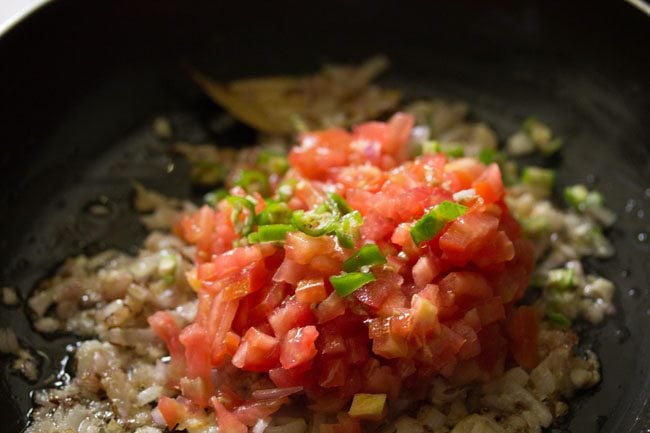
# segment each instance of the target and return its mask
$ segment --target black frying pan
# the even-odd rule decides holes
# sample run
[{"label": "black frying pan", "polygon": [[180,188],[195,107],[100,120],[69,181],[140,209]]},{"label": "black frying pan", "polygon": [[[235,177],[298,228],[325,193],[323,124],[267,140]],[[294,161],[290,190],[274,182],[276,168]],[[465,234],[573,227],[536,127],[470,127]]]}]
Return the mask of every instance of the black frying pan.
[{"label": "black frying pan", "polygon": [[[324,61],[358,61],[378,52],[388,54],[394,66],[384,80],[416,96],[434,95],[470,101],[475,116],[491,123],[503,136],[513,131],[526,115],[535,114],[549,123],[568,143],[558,159],[560,188],[568,183],[593,182],[620,217],[611,234],[618,255],[609,261],[589,261],[588,267],[614,280],[619,290],[616,302],[620,314],[584,335],[584,344],[595,349],[602,359],[604,381],[594,390],[576,398],[569,421],[555,431],[588,432],[650,432],[650,260],[650,223],[650,18],[624,2],[548,1],[363,2],[355,0],[332,0],[316,4],[278,0],[271,2],[241,2],[150,0],[61,0],[42,8],[0,38],[0,234],[0,284],[17,286],[24,298],[37,281],[52,272],[66,256],[113,247],[132,249],[145,236],[129,206],[131,178],[174,195],[190,195],[186,168],[180,160],[171,176],[165,170],[170,161],[164,146],[154,140],[146,125],[155,114],[170,114],[181,137],[194,142],[213,139],[235,143],[251,142],[255,134],[243,126],[223,137],[210,132],[210,122],[217,110],[188,79],[181,65],[185,60],[221,79],[269,73],[295,73],[315,70]],[[50,340],[31,331],[23,309],[0,310],[0,326],[16,328],[24,344],[47,354],[38,383],[29,384],[9,373],[4,357],[0,379],[0,430],[11,433],[22,430],[30,403],[29,390],[42,386],[59,370],[69,336]],[[110,200],[111,214],[101,219],[84,212],[89,203],[102,197]]]}]

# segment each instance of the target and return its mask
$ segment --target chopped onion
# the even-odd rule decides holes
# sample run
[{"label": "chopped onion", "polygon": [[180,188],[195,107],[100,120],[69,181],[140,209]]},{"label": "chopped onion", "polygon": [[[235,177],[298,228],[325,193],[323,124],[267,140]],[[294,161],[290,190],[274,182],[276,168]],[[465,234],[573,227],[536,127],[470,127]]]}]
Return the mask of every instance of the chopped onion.
[{"label": "chopped onion", "polygon": [[262,400],[271,399],[277,399],[301,392],[304,388],[301,386],[295,386],[297,387],[280,388],[257,390],[252,393],[253,398]]}]

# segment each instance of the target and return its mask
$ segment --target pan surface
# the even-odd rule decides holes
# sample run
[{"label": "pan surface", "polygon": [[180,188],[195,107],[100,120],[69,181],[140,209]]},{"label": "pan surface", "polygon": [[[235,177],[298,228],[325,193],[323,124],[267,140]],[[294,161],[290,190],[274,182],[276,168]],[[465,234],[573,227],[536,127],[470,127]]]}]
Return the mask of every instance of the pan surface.
[{"label": "pan surface", "polygon": [[[130,206],[132,178],[175,196],[191,195],[186,166],[168,157],[167,148],[153,137],[148,127],[154,115],[169,114],[181,139],[249,144],[255,135],[243,127],[224,137],[211,132],[210,123],[218,109],[203,97],[187,77],[181,64],[188,61],[219,79],[274,73],[310,72],[324,62],[358,61],[377,53],[385,53],[394,65],[384,81],[414,96],[438,96],[469,101],[475,117],[489,122],[503,137],[513,131],[531,113],[545,120],[567,143],[557,163],[560,188],[571,183],[591,183],[603,193],[609,206],[620,215],[610,235],[618,254],[608,261],[588,261],[587,266],[616,283],[618,315],[584,334],[583,342],[602,357],[603,382],[591,392],[577,396],[569,420],[556,431],[587,432],[650,432],[650,125],[650,19],[624,2],[493,1],[419,2],[369,2],[337,0],[315,4],[282,0],[262,3],[155,0],[62,0],[45,5],[0,39],[0,285],[17,286],[23,299],[40,279],[52,273],[67,256],[114,247],[132,251],[145,234]],[[46,338],[32,330],[23,307],[0,310],[0,327],[14,327],[25,347],[43,352],[40,379],[33,384],[9,373],[8,358],[1,358],[0,391],[0,420],[6,433],[21,432],[31,405],[29,391],[44,386],[60,369],[72,337]],[[101,219],[84,211],[96,200],[108,200],[111,213]]]}]

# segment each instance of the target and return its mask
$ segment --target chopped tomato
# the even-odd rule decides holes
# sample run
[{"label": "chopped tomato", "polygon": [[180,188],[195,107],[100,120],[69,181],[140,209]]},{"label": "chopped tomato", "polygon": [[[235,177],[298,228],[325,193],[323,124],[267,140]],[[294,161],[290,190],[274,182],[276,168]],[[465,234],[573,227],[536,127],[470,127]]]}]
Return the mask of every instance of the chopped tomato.
[{"label": "chopped tomato", "polygon": [[318,336],[318,332],[315,326],[296,327],[287,332],[282,341],[280,356],[280,363],[284,369],[290,369],[310,361],[316,355],[317,351],[315,345],[316,340]]},{"label": "chopped tomato", "polygon": [[240,369],[250,371],[267,371],[277,365],[280,353],[280,341],[276,338],[259,331],[255,328],[251,326],[243,337],[240,345],[232,358],[232,364]]},{"label": "chopped tomato", "polygon": [[[172,357],[170,391],[182,394],[182,400],[159,398],[159,408],[169,428],[183,421],[191,411],[213,405],[221,433],[244,433],[260,419],[273,415],[294,392],[303,392],[313,410],[334,414],[349,407],[352,397],[359,393],[384,394],[395,400],[403,386],[415,397],[424,397],[431,376],[440,375],[461,384],[488,379],[502,373],[509,356],[527,369],[536,365],[538,323],[532,309],[513,307],[529,283],[534,257],[532,245],[521,237],[519,226],[506,207],[500,171],[496,164],[486,166],[474,158],[448,158],[444,154],[424,155],[405,162],[414,117],[400,112],[386,122],[369,122],[355,127],[351,133],[340,129],[304,133],[289,155],[290,168],[282,178],[272,175],[269,198],[234,186],[230,194],[253,203],[241,213],[233,213],[232,197],[184,217],[173,229],[196,248],[195,266],[185,273],[199,300],[195,322],[181,330],[171,313],[156,313],[148,319],[152,328],[166,344]],[[279,240],[261,241],[265,219],[258,214],[277,205],[282,225],[300,216],[293,210],[304,210],[311,217],[329,218],[321,236],[310,236],[295,227],[314,233],[302,225],[269,227],[268,234],[278,230]],[[321,433],[360,433],[360,422],[342,413],[336,421],[321,425]],[[463,206],[444,205],[455,218],[428,212],[447,201],[457,203]],[[377,244],[376,257],[357,255],[362,244]],[[367,274],[348,276],[348,282],[365,281],[345,294],[341,284],[351,272]],[[421,229],[423,242],[413,242],[412,228]]]},{"label": "chopped tomato", "polygon": [[532,369],[536,367],[539,361],[538,348],[539,321],[537,313],[533,307],[527,306],[522,306],[516,309],[508,325],[508,333],[512,342],[511,349],[513,357],[518,364],[528,369]]}]

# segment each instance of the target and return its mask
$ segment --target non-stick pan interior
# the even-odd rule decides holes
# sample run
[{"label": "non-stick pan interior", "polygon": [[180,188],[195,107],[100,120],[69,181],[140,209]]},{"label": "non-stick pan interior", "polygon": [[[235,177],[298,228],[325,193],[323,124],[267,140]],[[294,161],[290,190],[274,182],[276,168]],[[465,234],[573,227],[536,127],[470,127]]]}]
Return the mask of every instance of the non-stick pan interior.
[{"label": "non-stick pan interior", "polygon": [[[251,142],[255,134],[243,127],[228,136],[215,136],[209,125],[218,110],[188,81],[183,64],[191,64],[221,79],[261,74],[310,72],[324,62],[358,61],[377,53],[387,54],[393,65],[384,82],[404,89],[408,96],[441,96],[469,101],[474,116],[494,125],[502,136],[514,131],[526,116],[533,114],[547,121],[567,143],[558,161],[559,186],[586,181],[601,190],[620,218],[610,234],[618,253],[613,259],[587,264],[618,284],[617,315],[584,336],[584,345],[597,351],[603,363],[603,382],[592,392],[579,396],[565,425],[557,427],[573,432],[633,432],[650,430],[650,375],[650,339],[644,334],[650,327],[650,239],[650,81],[650,19],[623,2],[467,1],[453,2],[368,2],[339,0],[312,4],[305,2],[245,2],[106,1],[66,0],[47,5],[0,39],[0,138],[2,149],[0,156],[0,284],[19,287],[23,300],[36,283],[70,255],[113,247],[132,250],[145,234],[130,206],[131,180],[136,179],[171,195],[190,196],[185,165],[167,154],[168,144],[155,139],[147,127],[154,115],[169,114],[180,137],[189,141]],[[59,370],[71,337],[45,338],[31,330],[23,307],[1,310],[0,327],[15,327],[24,345],[44,353],[39,381],[31,384],[9,373],[8,358],[2,358],[0,418],[7,433],[21,431],[30,405],[29,391],[47,384]],[[110,215],[99,218],[85,211],[97,199],[109,202]]]}]

